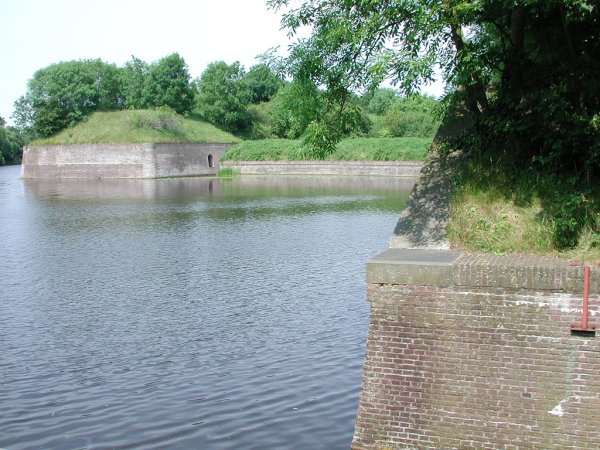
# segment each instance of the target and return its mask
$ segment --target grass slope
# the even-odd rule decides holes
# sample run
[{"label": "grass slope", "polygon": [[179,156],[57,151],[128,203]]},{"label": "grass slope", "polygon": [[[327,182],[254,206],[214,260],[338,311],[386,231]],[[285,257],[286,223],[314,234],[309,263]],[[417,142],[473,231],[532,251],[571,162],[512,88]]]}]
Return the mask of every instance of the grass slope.
[{"label": "grass slope", "polygon": [[[464,162],[457,164],[457,174],[451,202],[448,230],[450,244],[453,249],[471,252],[486,252],[500,255],[513,253],[538,254],[572,259],[580,262],[594,265],[600,262],[600,235],[597,231],[600,227],[600,212],[589,211],[588,225],[583,226],[576,245],[571,248],[559,248],[556,241],[557,228],[564,224],[565,217],[570,218],[568,223],[575,223],[575,218],[564,211],[568,204],[564,199],[565,186],[548,176],[530,180],[523,178],[520,182],[506,179],[500,168],[490,169],[481,164]],[[592,202],[581,199],[583,204]]]},{"label": "grass slope", "polygon": [[170,111],[158,110],[126,110],[110,112],[96,112],[84,121],[53,136],[32,142],[31,145],[95,144],[102,143],[136,143],[145,142],[168,143],[200,142],[205,143],[233,143],[241,141],[234,136],[218,129],[204,120],[199,114],[193,113],[184,118]]},{"label": "grass slope", "polygon": [[[399,160],[424,160],[432,141],[431,139],[417,138],[349,138],[341,141],[338,145],[335,152],[328,157],[329,160],[347,160],[351,161],[372,160],[384,161]],[[302,141],[279,139],[264,139],[266,140],[245,141],[235,145],[224,155],[223,160],[240,161],[294,160],[308,159],[302,150]]]}]

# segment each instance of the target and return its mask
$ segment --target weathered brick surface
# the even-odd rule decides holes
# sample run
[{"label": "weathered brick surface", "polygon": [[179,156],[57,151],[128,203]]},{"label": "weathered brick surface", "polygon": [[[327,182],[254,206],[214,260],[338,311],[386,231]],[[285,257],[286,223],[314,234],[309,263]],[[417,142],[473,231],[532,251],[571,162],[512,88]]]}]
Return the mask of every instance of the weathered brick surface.
[{"label": "weathered brick surface", "polygon": [[[35,179],[52,178],[152,178],[215,175],[221,158],[231,144],[173,143],[168,144],[154,143],[132,143],[130,144],[101,144],[36,146],[24,149],[21,177]],[[209,164],[208,155],[212,156],[213,166]]]},{"label": "weathered brick surface", "polygon": [[[580,268],[569,268],[567,263],[541,259],[534,264],[527,258],[499,258],[475,255],[460,258],[454,266],[454,282],[444,287],[376,283],[370,280],[368,295],[371,305],[371,318],[359,411],[353,445],[353,449],[418,448],[561,449],[565,448],[600,449],[600,337],[571,335],[570,324],[581,321]],[[590,323],[598,324],[600,300],[596,289],[590,297]],[[568,292],[572,286],[578,292]]]},{"label": "weathered brick surface", "polygon": [[418,161],[304,161],[223,161],[221,166],[239,170],[242,174],[255,175],[334,175],[357,176],[418,177],[424,163]]}]

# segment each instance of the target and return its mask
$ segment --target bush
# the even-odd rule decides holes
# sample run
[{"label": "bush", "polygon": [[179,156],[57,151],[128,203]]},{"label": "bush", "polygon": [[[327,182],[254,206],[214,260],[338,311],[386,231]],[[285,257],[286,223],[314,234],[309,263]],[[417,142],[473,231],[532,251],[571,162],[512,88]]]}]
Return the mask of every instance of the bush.
[{"label": "bush", "polygon": [[259,104],[252,104],[248,106],[248,112],[250,119],[250,129],[248,135],[244,137],[252,140],[276,138],[276,136],[273,130],[274,117],[272,111],[272,103],[261,103]]},{"label": "bush", "polygon": [[0,165],[15,163],[20,161],[23,143],[17,132],[10,128],[5,128],[1,123],[3,118],[0,118]]},{"label": "bush", "polygon": [[430,97],[418,95],[395,100],[393,104],[389,107],[383,119],[383,124],[381,132],[383,136],[404,137],[417,137],[428,138],[434,136],[439,126],[440,122],[434,116],[434,110],[438,104],[436,100]]}]

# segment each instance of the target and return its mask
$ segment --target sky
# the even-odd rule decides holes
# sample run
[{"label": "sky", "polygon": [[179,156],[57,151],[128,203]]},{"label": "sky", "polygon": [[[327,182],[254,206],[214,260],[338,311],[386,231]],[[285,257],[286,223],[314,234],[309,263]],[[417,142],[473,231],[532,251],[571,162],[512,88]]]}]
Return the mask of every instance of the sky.
[{"label": "sky", "polygon": [[[0,115],[10,123],[14,102],[26,93],[27,82],[37,70],[56,62],[83,59],[99,59],[121,66],[133,55],[149,63],[175,52],[184,58],[192,78],[199,77],[210,62],[222,60],[229,64],[238,61],[247,69],[258,62],[255,57],[278,45],[284,52],[289,43],[286,31],[280,29],[280,14],[267,8],[265,0],[8,0],[1,0],[2,24],[0,31]],[[432,86],[426,92],[439,96],[442,92],[441,86]]]}]

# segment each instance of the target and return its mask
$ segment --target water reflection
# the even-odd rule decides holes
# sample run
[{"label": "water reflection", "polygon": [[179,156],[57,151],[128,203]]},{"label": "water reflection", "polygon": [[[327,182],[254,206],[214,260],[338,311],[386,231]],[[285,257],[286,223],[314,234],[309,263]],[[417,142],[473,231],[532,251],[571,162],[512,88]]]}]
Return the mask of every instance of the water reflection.
[{"label": "water reflection", "polygon": [[0,168],[0,255],[4,275],[0,290],[2,325],[0,329],[0,448],[198,448],[217,449],[312,448],[343,449],[350,447],[358,401],[368,320],[364,281],[365,262],[384,248],[413,182],[395,179],[292,177],[244,177],[237,179],[97,180],[19,181],[17,170]]},{"label": "water reflection", "polygon": [[375,194],[396,193],[405,194],[414,186],[415,178],[353,177],[281,176],[245,176],[229,179],[201,177],[195,178],[151,179],[61,179],[54,180],[46,179],[26,179],[22,181],[28,193],[40,199],[58,198],[63,199],[167,199],[214,196],[218,199],[225,196],[229,198],[243,198],[264,197],[266,191],[271,196],[297,197],[316,194],[325,192],[329,195],[344,194]]}]

